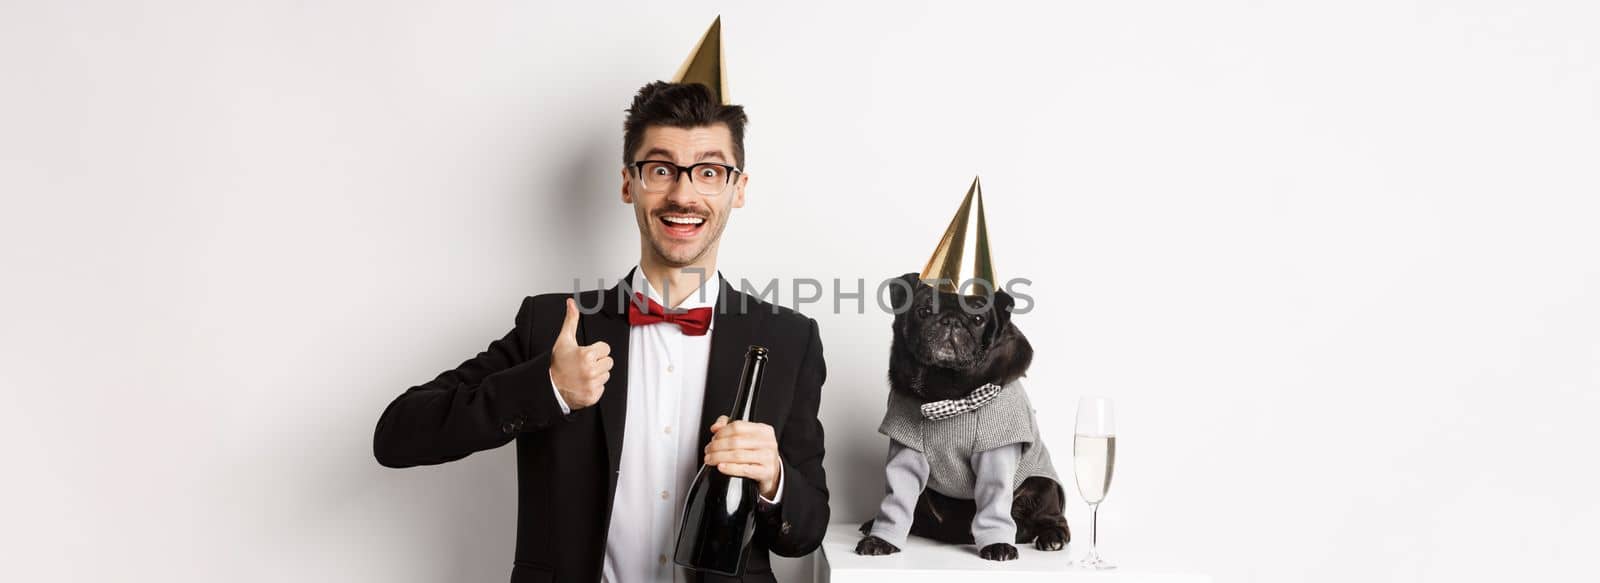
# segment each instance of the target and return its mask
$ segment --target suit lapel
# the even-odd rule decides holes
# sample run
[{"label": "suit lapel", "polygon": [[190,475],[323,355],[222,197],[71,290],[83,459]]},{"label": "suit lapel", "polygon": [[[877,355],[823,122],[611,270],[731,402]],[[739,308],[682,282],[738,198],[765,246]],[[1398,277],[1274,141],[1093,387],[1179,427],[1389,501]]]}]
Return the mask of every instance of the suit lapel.
[{"label": "suit lapel", "polygon": [[718,417],[731,411],[743,365],[745,353],[756,336],[759,314],[747,313],[744,298],[719,275],[721,286],[715,311],[699,436],[699,448],[703,450],[711,438],[710,427]]},{"label": "suit lapel", "polygon": [[626,307],[626,297],[623,290],[624,284],[631,281],[632,270],[617,285],[601,294],[602,305],[597,313],[582,316],[581,321],[585,327],[582,341],[585,345],[604,340],[609,346],[614,365],[598,404],[613,478],[620,466],[627,407],[629,330]]}]

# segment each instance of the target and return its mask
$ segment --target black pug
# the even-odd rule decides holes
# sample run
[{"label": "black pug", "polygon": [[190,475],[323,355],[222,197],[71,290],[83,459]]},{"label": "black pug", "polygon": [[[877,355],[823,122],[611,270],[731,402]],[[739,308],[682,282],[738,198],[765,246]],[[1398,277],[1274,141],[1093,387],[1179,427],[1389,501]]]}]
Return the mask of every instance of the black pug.
[{"label": "black pug", "polygon": [[[1024,375],[1032,361],[1032,347],[1010,319],[1013,298],[1001,290],[989,295],[960,296],[922,284],[917,273],[908,273],[901,277],[908,285],[890,284],[892,304],[896,307],[889,371],[890,390],[913,397],[916,404],[963,398],[985,382],[1006,386]],[[1013,487],[1010,515],[1016,526],[1015,543],[1032,543],[1040,550],[1061,550],[1071,538],[1064,512],[1064,491],[1057,480],[1034,474]],[[909,534],[953,544],[974,544],[973,521],[978,512],[977,501],[943,494],[924,486],[913,508]],[[860,529],[865,536],[855,548],[859,555],[884,555],[900,551],[893,543],[871,534],[874,521],[869,519]],[[1002,542],[989,544],[978,551],[983,559],[1008,561],[1018,556],[1016,547]],[[1041,441],[1037,446],[1048,468],[1048,454]]]}]

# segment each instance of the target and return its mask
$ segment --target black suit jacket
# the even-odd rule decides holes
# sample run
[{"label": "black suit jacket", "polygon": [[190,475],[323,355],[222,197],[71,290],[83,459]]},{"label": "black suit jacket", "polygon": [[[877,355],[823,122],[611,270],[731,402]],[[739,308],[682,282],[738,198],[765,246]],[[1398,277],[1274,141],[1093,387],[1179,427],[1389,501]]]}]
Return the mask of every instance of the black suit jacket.
[{"label": "black suit jacket", "polygon": [[[615,363],[601,399],[594,405],[563,416],[548,377],[550,349],[564,318],[566,293],[525,297],[510,332],[473,358],[398,396],[384,411],[375,430],[374,452],[379,464],[395,468],[444,463],[516,440],[518,467],[518,532],[511,582],[600,582],[608,529],[617,483],[626,413],[629,330],[623,284],[608,289],[581,292],[576,296],[580,306],[593,313],[579,316],[578,343],[608,342]],[[774,582],[767,552],[793,557],[803,556],[819,546],[829,519],[828,496],[823,465],[824,435],[817,416],[826,369],[816,321],[789,309],[775,306],[733,289],[719,274],[720,294],[715,311],[699,442],[702,449],[710,440],[709,425],[731,408],[746,349],[751,343],[769,347],[771,355],[755,407],[755,420],[774,426],[783,463],[783,492],[778,506],[760,509],[744,581]],[[707,583],[742,580],[708,574],[699,579]]]}]

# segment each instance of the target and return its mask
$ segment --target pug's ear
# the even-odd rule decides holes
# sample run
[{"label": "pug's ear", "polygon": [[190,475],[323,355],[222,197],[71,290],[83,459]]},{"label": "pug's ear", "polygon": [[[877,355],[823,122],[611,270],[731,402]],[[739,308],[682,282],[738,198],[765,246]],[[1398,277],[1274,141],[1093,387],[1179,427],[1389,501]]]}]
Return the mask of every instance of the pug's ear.
[{"label": "pug's ear", "polygon": [[992,301],[992,309],[993,317],[997,325],[997,329],[1003,329],[1009,322],[1015,302],[1015,299],[1003,290],[995,292]]},{"label": "pug's ear", "polygon": [[914,297],[917,287],[921,285],[919,273],[906,273],[887,285],[890,290],[890,305],[895,314],[905,313],[909,308],[909,301]]}]

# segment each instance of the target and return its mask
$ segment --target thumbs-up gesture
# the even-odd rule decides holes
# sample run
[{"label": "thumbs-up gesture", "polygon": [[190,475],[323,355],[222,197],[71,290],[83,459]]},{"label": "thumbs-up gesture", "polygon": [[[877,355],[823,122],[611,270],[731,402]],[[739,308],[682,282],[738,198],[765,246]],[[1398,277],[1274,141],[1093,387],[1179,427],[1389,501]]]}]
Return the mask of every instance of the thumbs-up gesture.
[{"label": "thumbs-up gesture", "polygon": [[563,399],[573,411],[593,405],[600,399],[613,364],[609,345],[602,341],[585,346],[578,345],[576,335],[579,313],[573,299],[567,298],[566,303],[566,317],[551,350],[550,375]]}]

